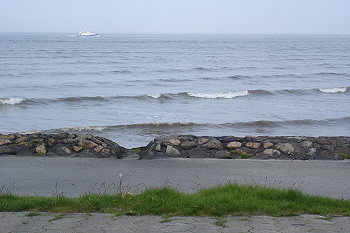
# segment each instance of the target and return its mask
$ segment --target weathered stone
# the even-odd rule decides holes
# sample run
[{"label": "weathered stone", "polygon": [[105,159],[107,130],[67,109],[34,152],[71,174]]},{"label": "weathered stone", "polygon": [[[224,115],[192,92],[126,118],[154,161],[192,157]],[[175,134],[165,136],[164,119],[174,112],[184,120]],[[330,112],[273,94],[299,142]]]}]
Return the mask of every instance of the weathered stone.
[{"label": "weathered stone", "polygon": [[83,146],[87,148],[93,148],[98,146],[99,145],[93,142],[88,140],[84,140],[83,142]]},{"label": "weathered stone", "polygon": [[265,149],[267,149],[273,147],[273,143],[269,142],[267,142],[263,143],[264,150]]},{"label": "weathered stone", "polygon": [[5,135],[1,135],[0,133],[0,141],[3,140],[10,140],[11,141],[15,139],[17,137],[13,134]]},{"label": "weathered stone", "polygon": [[166,154],[168,156],[174,156],[178,157],[182,155],[181,154],[179,151],[180,150],[178,150],[172,146],[167,146],[166,151],[165,155]]},{"label": "weathered stone", "polygon": [[179,146],[181,143],[181,141],[177,139],[171,139],[166,142],[169,142],[165,145]]},{"label": "weathered stone", "polygon": [[57,142],[56,139],[52,138],[49,138],[48,141],[48,146],[50,147],[54,146]]},{"label": "weathered stone", "polygon": [[4,154],[13,155],[17,153],[19,149],[19,148],[15,146],[3,145],[4,146],[0,146],[0,154]]},{"label": "weathered stone", "polygon": [[47,153],[47,149],[46,149],[45,145],[42,144],[42,145],[37,146],[35,149],[36,153],[40,155],[45,155]]},{"label": "weathered stone", "polygon": [[212,150],[222,150],[223,148],[222,144],[219,140],[215,139],[213,139],[211,140],[205,144],[201,146],[203,146],[205,148]]},{"label": "weathered stone", "polygon": [[57,145],[52,149],[55,154],[62,156],[70,156],[72,153],[72,151],[68,148],[65,146],[61,145]]},{"label": "weathered stone", "polygon": [[217,151],[216,153],[215,151],[214,158],[225,159],[231,158],[231,155],[229,151]]},{"label": "weathered stone", "polygon": [[161,152],[161,148],[162,149],[160,142],[159,144],[158,142],[155,148],[156,151]]},{"label": "weathered stone", "polygon": [[291,154],[295,150],[293,146],[289,143],[279,143],[276,145],[276,149],[277,149],[286,154]]},{"label": "weathered stone", "polygon": [[105,149],[101,150],[101,157],[106,158],[112,157],[111,156],[111,150],[109,149]]},{"label": "weathered stone", "polygon": [[94,148],[94,151],[98,153],[102,150],[103,150],[103,147],[102,146],[98,146]]},{"label": "weathered stone", "polygon": [[63,138],[61,142],[64,144],[76,144],[77,142],[77,140],[69,138],[65,138],[64,140]]},{"label": "weathered stone", "polygon": [[256,149],[257,148],[261,145],[260,144],[259,142],[247,142],[246,145],[248,148]]},{"label": "weathered stone", "polygon": [[269,157],[271,157],[275,158],[280,156],[281,154],[281,152],[275,149],[267,149],[263,151],[263,154]]},{"label": "weathered stone", "polygon": [[11,141],[7,139],[0,139],[0,146],[4,145],[11,144]]},{"label": "weathered stone", "polygon": [[187,149],[185,150],[193,148],[197,146],[197,143],[193,141],[184,141],[186,142],[182,142],[180,146],[182,149]]},{"label": "weathered stone", "polygon": [[210,140],[206,138],[201,138],[199,139],[198,140],[198,144],[201,145],[206,143]]},{"label": "weathered stone", "polygon": [[73,146],[73,150],[76,152],[78,152],[82,151],[83,147],[79,146]]},{"label": "weathered stone", "polygon": [[306,153],[311,156],[312,156],[316,154],[317,149],[315,148],[310,148],[308,152]]},{"label": "weathered stone", "polygon": [[306,140],[300,143],[300,144],[303,148],[308,149],[312,147],[313,145],[312,141],[308,140]]},{"label": "weathered stone", "polygon": [[229,143],[225,146],[229,149],[233,149],[241,147],[242,143],[235,141]]},{"label": "weathered stone", "polygon": [[16,144],[18,144],[22,142],[26,142],[28,139],[28,137],[22,136],[18,138],[13,142]]}]

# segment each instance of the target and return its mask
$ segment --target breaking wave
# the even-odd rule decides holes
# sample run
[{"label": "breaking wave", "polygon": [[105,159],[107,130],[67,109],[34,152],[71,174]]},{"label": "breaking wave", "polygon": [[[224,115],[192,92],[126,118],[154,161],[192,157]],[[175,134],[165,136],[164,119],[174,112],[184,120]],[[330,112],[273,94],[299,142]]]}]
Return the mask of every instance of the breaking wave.
[{"label": "breaking wave", "polygon": [[189,96],[198,98],[215,99],[219,98],[230,99],[232,98],[245,96],[249,95],[249,94],[248,90],[245,90],[236,92],[218,93],[187,93]]},{"label": "breaking wave", "polygon": [[347,87],[344,87],[340,88],[325,88],[321,89],[323,88],[317,89],[320,91],[324,93],[332,94],[337,93],[345,93],[347,91]]},{"label": "breaking wave", "polygon": [[0,98],[0,105],[15,105],[20,104],[26,101],[26,99],[20,98]]}]

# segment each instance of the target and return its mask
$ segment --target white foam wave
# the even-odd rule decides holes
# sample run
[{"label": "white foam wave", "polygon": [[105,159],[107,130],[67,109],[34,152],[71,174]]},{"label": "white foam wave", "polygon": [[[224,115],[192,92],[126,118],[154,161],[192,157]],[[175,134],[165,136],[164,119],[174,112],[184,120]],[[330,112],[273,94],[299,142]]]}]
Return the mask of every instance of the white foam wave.
[{"label": "white foam wave", "polygon": [[25,101],[25,99],[19,98],[1,98],[0,100],[0,104],[5,105],[13,105],[23,103],[21,102]]},{"label": "white foam wave", "polygon": [[348,88],[345,87],[341,88],[328,88],[322,89],[322,88],[318,90],[324,93],[331,93],[329,94],[338,93],[342,93],[346,92],[346,89]]},{"label": "white foam wave", "polygon": [[161,94],[148,94],[150,95],[146,95],[148,96],[152,98],[153,98],[157,99],[161,97]]},{"label": "white foam wave", "polygon": [[242,91],[235,92],[221,93],[188,93],[188,95],[193,97],[200,98],[214,99],[219,98],[231,99],[232,98],[245,96],[249,95],[249,94],[248,90],[244,90]]},{"label": "white foam wave", "polygon": [[108,127],[109,126],[88,126],[84,127],[78,127],[64,128],[60,128],[59,130],[64,132],[73,131],[102,131]]}]

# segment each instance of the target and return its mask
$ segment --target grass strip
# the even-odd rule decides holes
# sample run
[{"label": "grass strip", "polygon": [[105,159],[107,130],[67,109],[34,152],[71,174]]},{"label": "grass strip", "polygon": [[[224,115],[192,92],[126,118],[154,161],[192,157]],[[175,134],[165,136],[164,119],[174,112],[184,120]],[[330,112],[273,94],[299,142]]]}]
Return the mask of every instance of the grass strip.
[{"label": "grass strip", "polygon": [[245,186],[234,184],[228,184],[220,186],[200,190],[192,194],[182,193],[170,188],[155,188],[149,189],[138,195],[126,195],[124,198],[122,194],[113,195],[91,194],[75,198],[68,198],[63,196],[53,197],[49,197],[27,196],[23,197],[10,194],[4,194],[0,195],[0,211],[5,212],[27,211],[64,213],[77,212],[100,212],[133,215],[150,215],[185,216],[225,216],[229,215],[236,216],[259,215],[282,216],[293,216],[303,214],[312,214],[328,216],[350,216],[350,201],[313,196],[303,194],[299,191],[291,189],[281,190],[253,185]]}]

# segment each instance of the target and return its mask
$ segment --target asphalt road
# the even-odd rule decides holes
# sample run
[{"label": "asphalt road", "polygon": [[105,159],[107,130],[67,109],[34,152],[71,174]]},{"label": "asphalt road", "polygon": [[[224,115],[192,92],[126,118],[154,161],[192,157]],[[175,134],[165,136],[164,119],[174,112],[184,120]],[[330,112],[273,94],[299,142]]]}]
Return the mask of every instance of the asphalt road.
[{"label": "asphalt road", "polygon": [[49,196],[63,194],[71,197],[90,192],[99,193],[107,192],[112,193],[118,191],[120,179],[120,174],[123,174],[122,186],[131,186],[131,192],[140,192],[146,187],[162,186],[167,185],[185,192],[193,192],[200,188],[231,182],[236,182],[242,184],[257,184],[280,188],[295,188],[309,194],[339,198],[350,199],[350,181],[349,177],[350,161],[302,161],[252,160],[227,160],[205,159],[166,159],[146,160],[124,159],[126,160],[87,158],[37,157],[24,157],[2,156],[0,160],[0,192],[10,191],[19,195],[32,195]]}]

